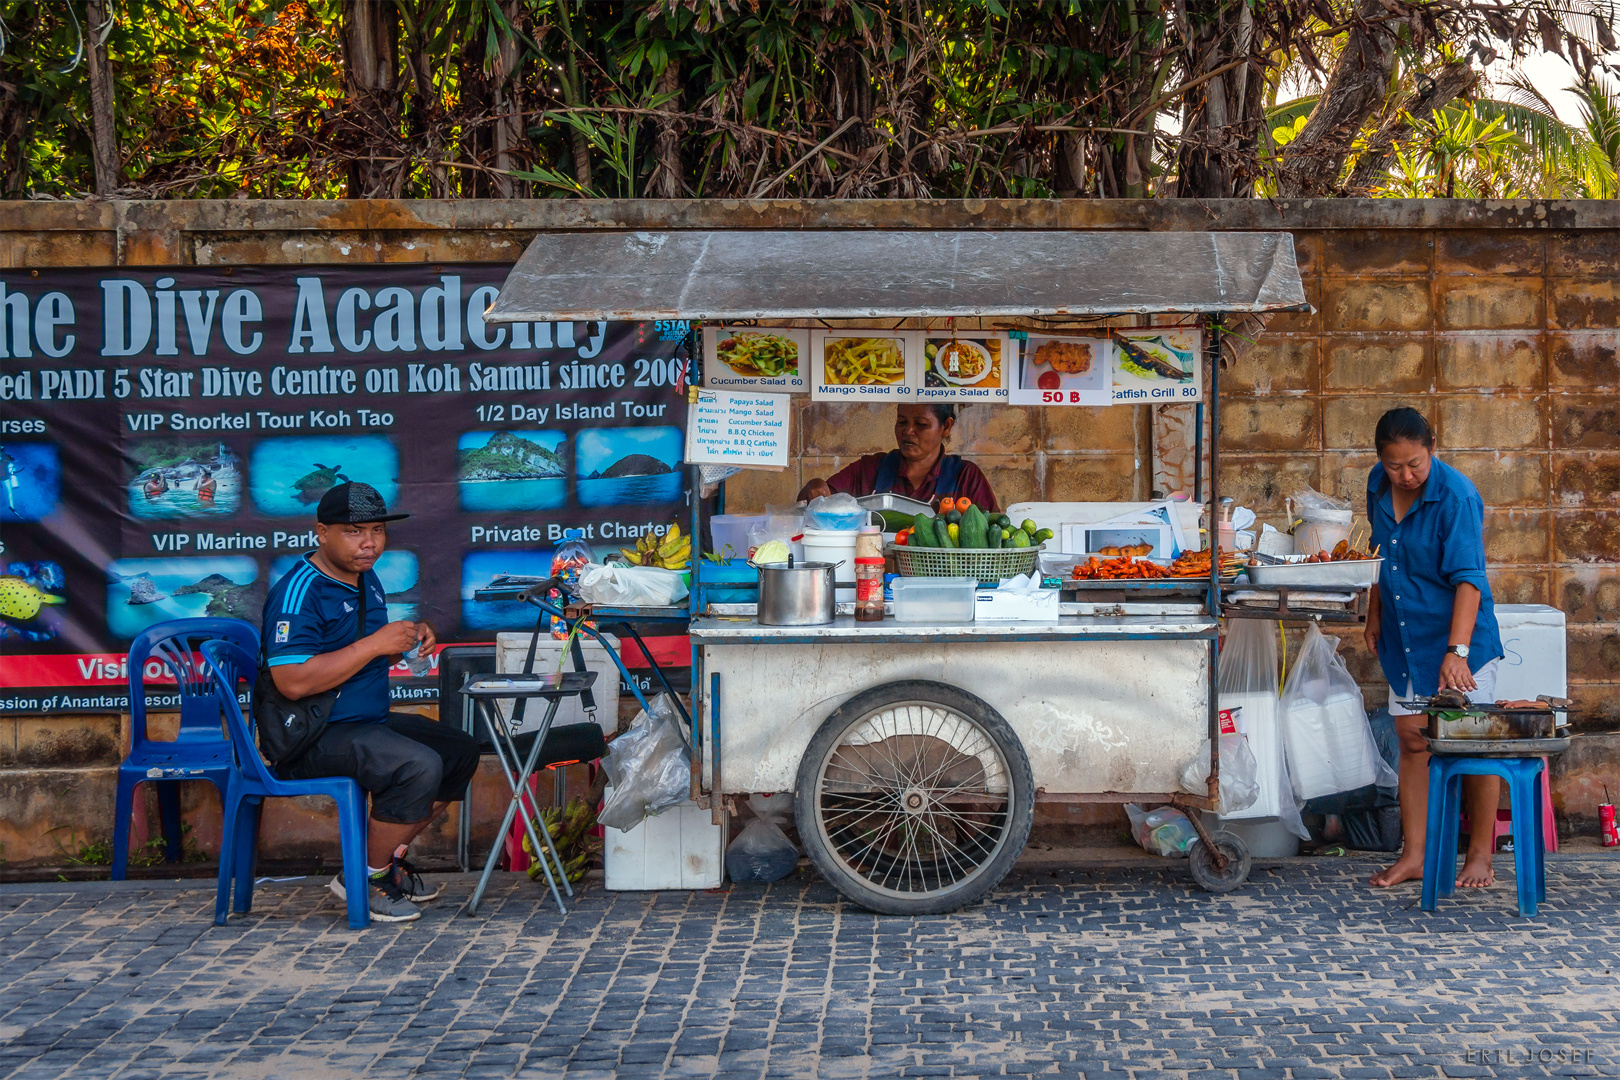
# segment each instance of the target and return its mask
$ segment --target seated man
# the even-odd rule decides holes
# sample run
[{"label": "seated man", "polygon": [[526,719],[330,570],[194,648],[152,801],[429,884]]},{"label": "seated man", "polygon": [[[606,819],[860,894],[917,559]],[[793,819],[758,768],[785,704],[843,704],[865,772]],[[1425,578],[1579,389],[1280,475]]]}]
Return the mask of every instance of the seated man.
[{"label": "seated man", "polygon": [[[414,646],[431,649],[436,639],[426,622],[388,621],[385,592],[373,568],[387,545],[387,522],[410,516],[389,513],[377,490],[365,483],[349,482],[332,487],[319,501],[315,530],[319,546],[271,588],[264,610],[262,632],[271,677],[281,693],[294,700],[337,689],[328,728],[305,754],[280,770],[285,779],[351,776],[372,796],[367,850],[372,918],[382,921],[409,921],[420,917],[415,905],[435,898],[441,889],[428,890],[403,858],[408,845],[450,802],[461,799],[480,759],[475,741],[459,729],[410,714],[389,711],[388,667]],[[345,899],[341,873],[328,886]],[[362,610],[365,623],[356,628]]]}]

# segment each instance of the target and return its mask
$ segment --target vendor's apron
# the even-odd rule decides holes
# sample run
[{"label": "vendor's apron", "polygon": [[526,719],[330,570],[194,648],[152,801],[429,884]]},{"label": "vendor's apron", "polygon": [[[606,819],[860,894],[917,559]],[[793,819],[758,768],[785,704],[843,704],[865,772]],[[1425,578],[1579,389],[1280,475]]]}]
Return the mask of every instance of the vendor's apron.
[{"label": "vendor's apron", "polygon": [[[935,485],[935,495],[939,497],[954,496],[963,463],[962,457],[958,455],[946,455],[942,458],[940,472]],[[874,481],[874,493],[892,492],[900,473],[903,458],[899,450],[892,450],[884,457]]]}]

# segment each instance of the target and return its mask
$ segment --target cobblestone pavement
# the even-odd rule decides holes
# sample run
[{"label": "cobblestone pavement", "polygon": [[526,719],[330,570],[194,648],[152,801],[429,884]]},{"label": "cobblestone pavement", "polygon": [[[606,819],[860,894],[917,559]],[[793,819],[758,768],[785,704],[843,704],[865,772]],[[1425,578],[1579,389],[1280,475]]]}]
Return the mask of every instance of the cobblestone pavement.
[{"label": "cobblestone pavement", "polygon": [[874,916],[849,906],[807,870],[771,888],[741,886],[715,893],[608,894],[593,885],[565,919],[528,880],[498,884],[482,918],[457,916],[471,879],[459,878],[420,922],[349,932],[338,903],[317,882],[262,886],[254,913],[213,927],[211,882],[0,886],[0,1077],[290,1077],[358,1076],[775,1077],[1009,1076],[1234,1078],[1620,1075],[1620,925],[1614,917],[1620,860],[1598,855],[1550,858],[1547,902],[1535,920],[1516,916],[1510,859],[1498,859],[1499,886],[1419,913],[1417,884],[1377,893],[1362,884],[1373,865],[1365,860],[1291,860],[1259,866],[1244,889],[1221,897],[1197,891],[1181,863],[1015,872],[989,902],[953,915],[912,919]]}]

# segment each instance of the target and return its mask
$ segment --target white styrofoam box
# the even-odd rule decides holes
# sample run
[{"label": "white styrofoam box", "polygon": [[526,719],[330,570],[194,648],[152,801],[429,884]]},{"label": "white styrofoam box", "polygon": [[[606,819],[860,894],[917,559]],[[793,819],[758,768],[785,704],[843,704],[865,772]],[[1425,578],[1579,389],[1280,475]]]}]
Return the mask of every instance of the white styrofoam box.
[{"label": "white styrofoam box", "polygon": [[1499,665],[1495,694],[1498,700],[1534,700],[1537,696],[1567,697],[1565,615],[1561,610],[1543,605],[1513,605],[1499,604],[1494,607],[1505,654]]},{"label": "white styrofoam box", "polygon": [[[592,689],[596,704],[596,722],[610,736],[617,728],[621,678],[618,668],[601,644],[582,635],[579,642],[587,669],[598,673]],[[497,634],[496,672],[502,674],[523,673],[532,632],[509,632]],[[574,670],[572,658],[563,659],[563,642],[543,632],[537,647],[533,671],[539,675],[557,672],[560,659],[564,673]],[[553,726],[558,726],[586,721],[587,717],[578,696],[562,700]],[[525,727],[531,727],[543,717],[546,703],[543,699],[531,699],[525,710]],[[512,699],[497,699],[503,716],[510,717]],[[610,635],[604,636],[617,647],[617,639]]]},{"label": "white styrofoam box", "polygon": [[1023,621],[1056,622],[1060,616],[1060,591],[1056,589],[1041,589],[1029,592],[1015,592],[998,589],[981,589],[976,594],[974,617],[975,621]]},{"label": "white styrofoam box", "polygon": [[1221,709],[1241,708],[1235,721],[1238,731],[1246,737],[1257,764],[1258,795],[1254,804],[1242,811],[1226,816],[1228,820],[1259,818],[1277,818],[1280,814],[1280,797],[1283,751],[1279,721],[1279,702],[1276,693],[1229,693],[1220,694],[1219,705]]},{"label": "white styrofoam box", "polygon": [[[1062,542],[1062,526],[1066,523],[1094,524],[1135,513],[1157,504],[1150,502],[1090,503],[1082,502],[1026,502],[1007,507],[1004,512],[1017,524],[1026,519],[1034,520],[1038,528],[1050,528]],[[1198,550],[1201,546],[1199,528],[1201,509],[1199,504],[1188,502],[1174,503],[1188,550]]]},{"label": "white styrofoam box", "polygon": [[724,812],[721,825],[714,825],[711,812],[690,801],[653,816],[626,832],[612,827],[603,828],[605,889],[633,891],[668,889],[707,889],[721,886],[724,869],[724,852],[728,831]]}]

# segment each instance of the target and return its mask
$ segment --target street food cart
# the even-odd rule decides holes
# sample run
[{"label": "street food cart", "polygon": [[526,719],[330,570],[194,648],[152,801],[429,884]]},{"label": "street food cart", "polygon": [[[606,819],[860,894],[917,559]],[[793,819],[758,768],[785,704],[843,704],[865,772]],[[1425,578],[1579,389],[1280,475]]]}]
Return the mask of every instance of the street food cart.
[{"label": "street food cart", "polygon": [[[951,911],[984,895],[1009,871],[1026,842],[1036,803],[1170,803],[1186,808],[1200,838],[1190,854],[1192,875],[1204,887],[1223,891],[1246,879],[1249,854],[1235,834],[1209,831],[1198,812],[1218,806],[1219,747],[1216,666],[1223,583],[1217,558],[1207,579],[1188,581],[1113,582],[1133,602],[1107,607],[1067,595],[1058,621],[916,625],[837,618],[826,626],[765,626],[744,607],[710,604],[705,583],[694,577],[691,602],[694,794],[715,804],[752,793],[793,791],[799,835],[817,869],[846,897],[875,911],[918,914]],[[1197,320],[1203,332],[1207,400],[1197,408],[1198,447],[1205,422],[1218,431],[1220,369],[1227,316],[1307,309],[1289,233],[872,231],[575,232],[537,238],[511,273],[486,321],[673,320],[835,325],[905,320],[922,327],[984,319],[1000,326],[1147,325],[1153,315]],[[1208,738],[1213,749],[1205,794],[1181,792],[1179,772]],[[1195,493],[1217,521],[1220,470],[1216,439]],[[692,535],[704,536],[704,499],[693,497]],[[701,474],[689,465],[692,494],[701,491]]]}]

